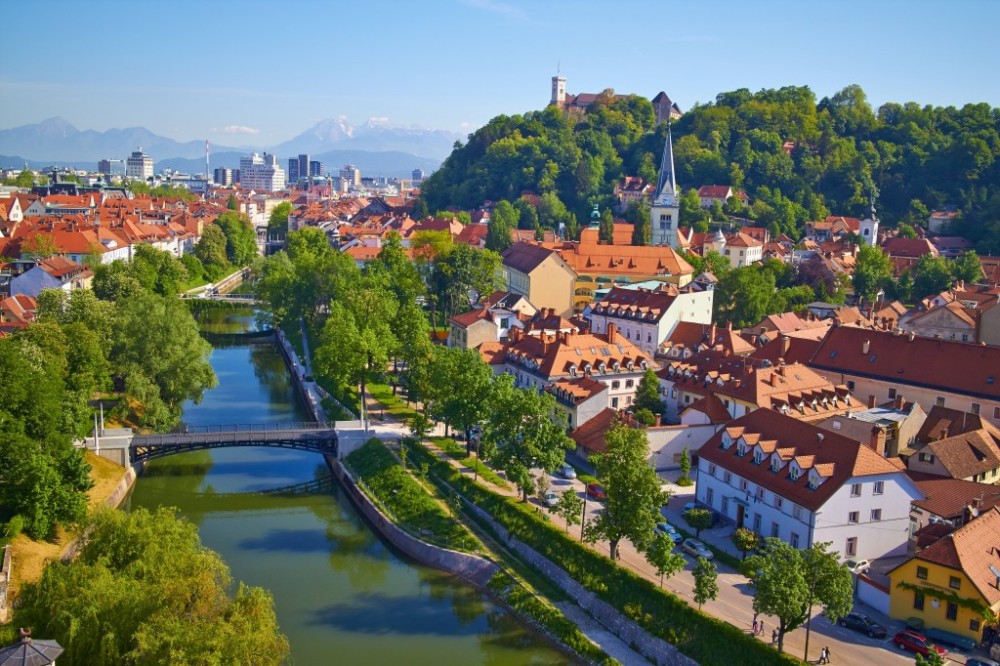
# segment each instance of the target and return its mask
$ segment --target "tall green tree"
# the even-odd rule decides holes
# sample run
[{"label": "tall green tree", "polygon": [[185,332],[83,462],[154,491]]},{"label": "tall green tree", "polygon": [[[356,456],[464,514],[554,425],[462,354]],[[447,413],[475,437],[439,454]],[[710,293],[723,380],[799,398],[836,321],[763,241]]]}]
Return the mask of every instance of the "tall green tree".
[{"label": "tall green tree", "polygon": [[984,275],[981,262],[974,251],[970,250],[960,254],[957,258],[953,260],[951,266],[954,279],[961,281],[968,285],[977,283],[983,279]]},{"label": "tall green tree", "polygon": [[493,391],[493,371],[481,358],[477,350],[442,347],[436,356],[434,373],[435,384],[442,389],[435,410],[445,422],[462,430],[465,436],[467,455],[471,455],[472,428],[483,421],[491,405],[491,395]]},{"label": "tall green tree", "polygon": [[239,208],[239,204],[237,199],[235,195],[231,193],[227,200],[227,210],[233,211],[237,211]]},{"label": "tall green tree", "polygon": [[774,275],[753,265],[735,268],[721,278],[714,295],[714,304],[716,312],[716,320],[725,323],[732,323],[735,328],[742,328],[756,324],[770,312],[773,296],[776,286]]},{"label": "tall green tree", "polygon": [[670,536],[662,532],[658,532],[647,545],[645,552],[646,559],[660,577],[660,587],[663,588],[664,578],[669,575],[671,577],[684,568],[686,561],[684,556],[674,550],[675,545]]},{"label": "tall green tree", "polygon": [[584,507],[584,500],[580,498],[575,490],[571,489],[562,492],[554,509],[554,512],[565,520],[565,531],[568,531],[569,527],[580,524],[582,520],[582,514]]},{"label": "tall green tree", "polygon": [[601,214],[599,226],[599,240],[608,244],[612,244],[614,240],[614,218],[610,208],[605,208]]},{"label": "tall green tree", "polygon": [[648,464],[649,446],[645,431],[630,428],[620,423],[605,433],[607,453],[591,456],[598,477],[601,481],[607,495],[604,511],[588,524],[584,536],[587,541],[608,540],[610,547],[610,557],[616,560],[621,539],[627,538],[639,549],[645,548],[660,517],[660,508],[669,500],[669,494],[662,490],[662,484],[654,469]]},{"label": "tall green tree", "polygon": [[520,214],[509,201],[503,200],[498,202],[490,218],[486,242],[486,248],[501,254],[512,244],[512,230],[517,228]]},{"label": "tall green tree", "polygon": [[495,378],[488,404],[489,411],[483,428],[482,445],[484,458],[491,460],[496,467],[504,471],[509,479],[517,485],[522,495],[522,500],[526,502],[533,489],[533,480],[531,469],[537,467],[550,472],[565,461],[565,450],[571,450],[575,445],[562,429],[551,420],[551,414],[554,408],[554,399],[551,394],[517,388],[511,375],[504,374]]},{"label": "tall green tree", "polygon": [[[746,559],[742,570],[753,580],[754,592],[753,609],[757,613],[778,617],[778,651],[783,651],[784,635],[810,620],[814,605],[822,606],[827,617],[835,622],[850,611],[853,603],[853,582],[850,572],[839,561],[836,554],[828,551],[829,543],[818,543],[808,549],[800,550],[776,538],[770,537],[765,539],[759,553]],[[808,636],[807,632],[805,661],[808,660]]]},{"label": "tall green tree", "polygon": [[651,232],[650,209],[646,202],[631,202],[624,215],[624,219],[633,225],[632,246],[646,246],[650,244],[651,240]]},{"label": "tall green tree", "polygon": [[697,507],[686,510],[683,515],[684,519],[691,528],[696,530],[696,536],[700,538],[700,532],[704,529],[708,529],[713,523],[714,519],[711,510]]},{"label": "tall green tree", "polygon": [[694,599],[698,604],[699,611],[701,610],[703,603],[707,601],[716,599],[718,594],[719,589],[717,581],[718,575],[718,570],[714,563],[703,557],[698,557],[693,573],[695,582],[694,591]]},{"label": "tall green tree", "polygon": [[269,217],[268,224],[268,230],[272,232],[287,232],[288,228],[288,221],[292,208],[291,202],[283,201],[273,208]]},{"label": "tall green tree", "polygon": [[220,278],[224,271],[229,265],[227,254],[227,240],[224,232],[219,225],[210,224],[204,227],[201,237],[194,247],[194,254],[201,262],[212,279]]},{"label": "tall green tree", "polygon": [[226,239],[226,256],[231,263],[237,266],[247,266],[259,254],[256,242],[256,232],[251,222],[246,216],[227,211],[218,217],[214,223],[222,229]]},{"label": "tall green tree", "polygon": [[952,283],[952,268],[945,257],[936,257],[928,254],[921,256],[913,270],[914,276],[913,297],[919,299],[938,294],[948,289]]},{"label": "tall green tree", "polygon": [[853,278],[855,292],[870,303],[876,299],[877,292],[889,285],[892,278],[893,270],[891,259],[880,247],[864,245],[858,251]]},{"label": "tall green tree", "polygon": [[634,404],[634,408],[637,412],[644,409],[648,410],[654,414],[658,414],[662,415],[665,411],[665,405],[660,396],[660,387],[658,378],[654,370],[651,367],[646,369],[637,387]]},{"label": "tall green tree", "polygon": [[761,543],[759,534],[748,528],[741,527],[732,532],[731,539],[736,548],[741,551],[741,559],[745,561],[747,552],[755,550],[759,548]]}]

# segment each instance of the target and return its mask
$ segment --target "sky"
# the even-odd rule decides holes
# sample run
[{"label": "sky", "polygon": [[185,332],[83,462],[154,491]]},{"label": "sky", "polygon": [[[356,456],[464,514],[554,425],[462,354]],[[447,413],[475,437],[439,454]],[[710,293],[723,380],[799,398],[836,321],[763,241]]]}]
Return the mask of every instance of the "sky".
[{"label": "sky", "polygon": [[712,101],[719,92],[806,84],[820,100],[851,84],[860,84],[874,107],[889,101],[949,106],[981,101],[1000,108],[1000,51],[994,42],[1000,21],[998,0],[756,0],[268,0],[174,0],[168,3],[141,0],[2,2],[0,19],[7,28],[0,43],[0,130],[60,116],[82,131],[141,126],[179,141],[206,139],[221,145],[266,147],[290,139],[324,119],[343,116],[354,126],[375,117],[391,124],[470,133],[496,116],[544,108],[550,97],[551,77],[560,71],[571,94],[612,90],[648,96],[664,91],[683,109]]}]

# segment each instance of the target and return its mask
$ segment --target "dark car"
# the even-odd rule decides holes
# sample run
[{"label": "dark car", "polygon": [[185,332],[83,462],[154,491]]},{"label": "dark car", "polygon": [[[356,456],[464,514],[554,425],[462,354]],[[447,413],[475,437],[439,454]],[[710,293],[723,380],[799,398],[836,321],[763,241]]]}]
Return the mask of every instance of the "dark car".
[{"label": "dark car", "polygon": [[900,649],[906,650],[926,656],[933,650],[943,657],[946,653],[946,650],[930,642],[927,637],[911,630],[905,630],[896,634],[893,639],[893,643]]},{"label": "dark car", "polygon": [[884,627],[865,615],[856,613],[850,613],[837,622],[840,626],[849,628],[853,630],[868,634],[869,637],[878,638],[885,638],[887,635],[887,631]]},{"label": "dark car", "polygon": [[997,662],[991,659],[980,658],[976,657],[970,657],[966,662],[966,666],[1000,666]]},{"label": "dark car", "polygon": [[587,484],[586,491],[588,497],[598,500],[606,500],[606,492],[600,484],[596,482],[591,482]]}]

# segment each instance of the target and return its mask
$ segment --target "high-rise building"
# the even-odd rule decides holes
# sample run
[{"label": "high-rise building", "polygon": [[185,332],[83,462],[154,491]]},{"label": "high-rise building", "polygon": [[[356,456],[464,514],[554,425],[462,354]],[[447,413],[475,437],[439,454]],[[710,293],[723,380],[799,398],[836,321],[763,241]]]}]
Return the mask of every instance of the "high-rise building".
[{"label": "high-rise building", "polygon": [[98,161],[98,172],[105,175],[110,175],[112,172],[112,164],[111,160],[107,159],[103,159]]},{"label": "high-rise building", "polygon": [[213,174],[213,180],[216,184],[227,187],[233,184],[234,178],[233,170],[225,167],[215,168]]},{"label": "high-rise building", "polygon": [[323,163],[319,161],[313,160],[309,162],[309,177],[313,178],[318,177],[323,178]]},{"label": "high-rise building", "polygon": [[126,178],[145,181],[153,176],[153,159],[143,153],[140,146],[137,151],[133,151],[126,161]]},{"label": "high-rise building", "polygon": [[309,176],[309,168],[310,162],[308,154],[300,154],[294,158],[289,158],[288,163],[288,183],[294,183]]},{"label": "high-rise building", "polygon": [[340,174],[341,181],[349,187],[358,187],[361,183],[361,172],[352,164],[347,164],[340,170]]},{"label": "high-rise building", "polygon": [[420,181],[425,178],[425,174],[424,170],[419,168],[414,168],[411,175],[412,176],[412,180],[416,181]]},{"label": "high-rise building", "polygon": [[286,184],[286,171],[280,167],[276,156],[266,153],[262,156],[253,152],[250,156],[241,157],[239,181],[241,188],[272,192],[284,189]]}]

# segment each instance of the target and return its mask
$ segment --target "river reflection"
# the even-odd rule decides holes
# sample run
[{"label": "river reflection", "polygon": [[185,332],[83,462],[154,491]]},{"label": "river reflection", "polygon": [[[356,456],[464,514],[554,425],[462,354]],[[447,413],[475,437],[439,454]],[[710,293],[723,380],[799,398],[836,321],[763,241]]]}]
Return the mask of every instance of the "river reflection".
[{"label": "river reflection", "polygon": [[[270,495],[260,491],[312,481],[328,473],[318,455],[289,449],[236,448],[188,453],[152,461],[137,483],[130,506],[173,505],[198,525],[204,544],[220,553],[237,579],[269,589],[274,595],[279,624],[290,640],[294,664],[485,664],[504,666],[519,664],[565,664],[569,660],[473,588],[442,573],[414,565],[390,549],[370,531],[339,488],[298,495]],[[206,393],[201,405],[185,405],[184,420],[193,425],[301,421],[307,418],[297,400],[280,357],[272,345],[251,344],[216,348],[211,358],[220,386]],[[252,323],[252,313],[227,310],[220,317],[228,328],[237,317]]]}]

